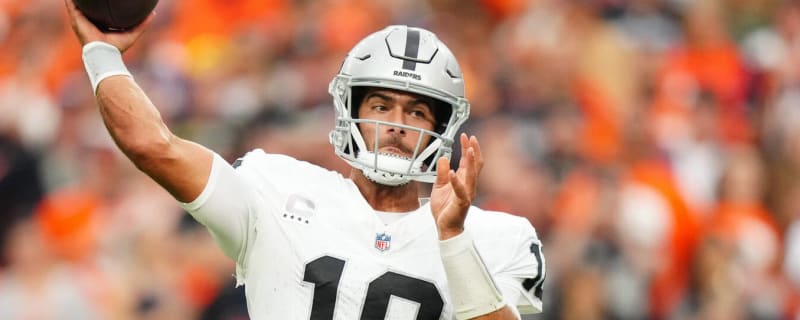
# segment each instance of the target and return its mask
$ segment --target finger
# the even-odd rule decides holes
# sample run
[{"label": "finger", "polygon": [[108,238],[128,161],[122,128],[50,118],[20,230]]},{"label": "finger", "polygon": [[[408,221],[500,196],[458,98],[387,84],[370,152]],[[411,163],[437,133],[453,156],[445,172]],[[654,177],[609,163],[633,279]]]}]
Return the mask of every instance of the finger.
[{"label": "finger", "polygon": [[460,134],[461,153],[461,157],[459,161],[459,167],[458,171],[461,172],[462,168],[467,169],[467,167],[471,165],[469,160],[467,159],[468,151],[470,147],[469,139],[465,133]]},{"label": "finger", "polygon": [[458,137],[461,141],[461,152],[462,152],[466,153],[467,149],[468,147],[469,149],[469,139],[467,136],[467,134],[462,132],[460,136]]},{"label": "finger", "polygon": [[64,0],[65,6],[67,9],[71,17],[76,9],[75,5],[73,2],[73,0]]},{"label": "finger", "polygon": [[468,135],[467,137],[466,133],[461,133],[460,138],[461,152],[462,156],[464,154],[466,154],[468,148],[470,147],[469,142]]},{"label": "finger", "polygon": [[[463,177],[465,186],[467,190],[474,194],[476,189],[477,173],[477,168],[475,156],[475,151],[471,146],[467,151],[466,157],[467,164],[464,168]],[[458,169],[461,171],[461,168]]]},{"label": "finger", "polygon": [[474,136],[468,137],[466,133],[462,133],[460,137],[462,156],[459,162],[459,166],[458,173],[461,175],[471,176],[475,174],[476,164],[476,154],[474,151],[473,142]]},{"label": "finger", "polygon": [[83,24],[83,20],[85,20],[85,22],[90,23],[83,13],[79,10],[77,6],[73,1],[74,0],[64,0],[66,6],[69,14],[72,19],[72,20],[76,25],[78,23]]},{"label": "finger", "polygon": [[482,154],[482,153],[479,142],[476,136],[472,136],[470,139],[470,145],[474,151],[476,167],[477,169],[475,174],[479,174],[482,169],[484,164],[484,160]]},{"label": "finger", "polygon": [[450,166],[449,159],[444,157],[440,157],[437,161],[437,166],[436,168],[437,172],[437,176],[435,182],[435,186],[442,186],[447,184],[450,180],[449,176]]},{"label": "finger", "polygon": [[454,171],[450,170],[449,173],[450,183],[457,197],[462,204],[467,203],[471,203],[472,198],[471,198],[466,186],[464,184],[459,178]]},{"label": "finger", "polygon": [[98,40],[103,38],[103,34],[94,24],[89,21],[72,0],[64,0],[70,19],[71,26],[82,45],[92,41]]},{"label": "finger", "polygon": [[77,26],[77,22],[76,15],[77,17],[80,13],[75,6],[75,5],[72,0],[64,0],[64,3],[70,18],[70,22],[73,29],[74,30],[76,30]]}]

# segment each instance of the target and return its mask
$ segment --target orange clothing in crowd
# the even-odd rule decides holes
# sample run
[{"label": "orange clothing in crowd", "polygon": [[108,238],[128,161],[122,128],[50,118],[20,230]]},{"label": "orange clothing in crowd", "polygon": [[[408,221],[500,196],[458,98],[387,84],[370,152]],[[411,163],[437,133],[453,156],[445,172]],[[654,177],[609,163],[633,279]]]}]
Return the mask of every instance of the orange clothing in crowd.
[{"label": "orange clothing in crowd", "polygon": [[623,139],[620,126],[622,120],[617,112],[618,108],[614,106],[611,98],[598,87],[587,81],[578,81],[575,86],[575,94],[584,119],[581,131],[582,151],[584,156],[595,163],[606,164],[619,159],[620,152]]},{"label": "orange clothing in crowd", "polygon": [[509,17],[523,13],[524,13],[529,4],[526,0],[481,0],[480,3],[485,10],[490,13],[490,14],[495,21],[501,21]]},{"label": "orange clothing in crowd", "polygon": [[345,53],[356,43],[362,38],[366,36],[384,24],[380,10],[374,6],[370,5],[370,1],[352,0],[340,1],[333,5],[323,12],[320,18],[319,35],[318,40],[322,42],[325,52],[332,53],[340,52]]},{"label": "orange clothing in crowd", "polygon": [[93,253],[96,237],[97,210],[101,207],[102,199],[97,195],[89,191],[72,188],[49,193],[34,212],[35,218],[42,231],[45,241],[57,256],[68,260],[77,261]]},{"label": "orange clothing in crowd", "polygon": [[752,256],[745,256],[743,261],[746,266],[762,272],[776,272],[780,266],[780,252],[782,252],[781,235],[776,222],[773,217],[762,204],[755,203],[738,203],[722,202],[716,208],[712,216],[706,225],[706,233],[738,247],[746,255],[750,253],[759,253]]},{"label": "orange clothing in crowd", "polygon": [[571,233],[578,234],[590,234],[598,222],[598,204],[600,201],[600,188],[595,177],[586,170],[573,170],[563,182],[553,202],[553,209],[554,215],[552,215],[553,224],[559,227],[568,229]]},{"label": "orange clothing in crowd", "polygon": [[658,91],[656,97],[670,96],[673,103],[677,103],[679,107],[687,109],[692,106],[686,104],[691,102],[696,97],[690,96],[702,90],[711,92],[719,103],[720,108],[719,113],[722,136],[727,142],[749,142],[753,137],[754,133],[744,109],[748,82],[748,75],[741,57],[735,45],[730,43],[698,48],[681,48],[666,56],[666,60],[656,78]]},{"label": "orange clothing in crowd", "polygon": [[689,277],[689,266],[692,254],[698,238],[699,222],[696,216],[692,213],[678,190],[671,172],[665,164],[655,161],[643,161],[630,167],[629,178],[632,182],[648,186],[659,193],[668,204],[672,215],[672,229],[667,238],[669,243],[665,244],[664,254],[668,254],[667,265],[656,272],[651,287],[651,314],[658,317],[666,315],[675,307],[687,286]]},{"label": "orange clothing in crowd", "polygon": [[222,37],[228,37],[248,26],[259,25],[287,18],[290,8],[286,0],[244,0],[236,1],[214,0],[194,0],[192,1],[175,1],[172,12],[173,16],[169,28],[170,36],[180,42],[190,41],[193,37],[206,34]]}]

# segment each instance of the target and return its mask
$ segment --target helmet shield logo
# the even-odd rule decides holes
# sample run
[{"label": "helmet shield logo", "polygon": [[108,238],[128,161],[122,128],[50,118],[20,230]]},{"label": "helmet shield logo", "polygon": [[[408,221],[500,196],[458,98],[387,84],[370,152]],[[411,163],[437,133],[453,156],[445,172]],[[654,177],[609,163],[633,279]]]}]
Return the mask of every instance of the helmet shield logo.
[{"label": "helmet shield logo", "polygon": [[438,45],[436,39],[429,33],[422,33],[418,29],[404,28],[402,29],[394,29],[386,36],[386,43],[389,49],[389,53],[393,57],[404,60],[402,68],[409,70],[414,70],[416,62],[423,63],[430,63],[438,50]]}]

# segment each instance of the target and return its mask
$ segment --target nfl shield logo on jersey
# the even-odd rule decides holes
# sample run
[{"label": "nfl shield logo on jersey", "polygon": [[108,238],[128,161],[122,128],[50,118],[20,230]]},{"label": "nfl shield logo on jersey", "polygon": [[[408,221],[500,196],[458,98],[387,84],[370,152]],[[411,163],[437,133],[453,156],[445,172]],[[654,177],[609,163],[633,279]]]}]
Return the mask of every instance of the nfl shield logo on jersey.
[{"label": "nfl shield logo on jersey", "polygon": [[376,235],[375,244],[375,248],[381,251],[385,251],[389,249],[390,249],[391,240],[391,236],[384,233],[381,233]]}]

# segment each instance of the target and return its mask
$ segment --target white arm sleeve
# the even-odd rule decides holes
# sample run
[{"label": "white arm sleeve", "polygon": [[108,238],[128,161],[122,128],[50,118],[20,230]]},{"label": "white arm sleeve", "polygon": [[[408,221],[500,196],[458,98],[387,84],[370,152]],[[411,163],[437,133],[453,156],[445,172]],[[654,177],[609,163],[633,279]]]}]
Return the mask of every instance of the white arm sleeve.
[{"label": "white arm sleeve", "polygon": [[191,214],[196,220],[208,228],[214,238],[227,256],[240,263],[247,241],[251,215],[255,201],[254,191],[242,177],[222,157],[215,153],[208,181],[204,189],[196,199],[189,203],[181,203],[181,207]]}]

